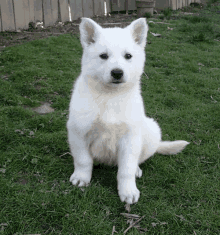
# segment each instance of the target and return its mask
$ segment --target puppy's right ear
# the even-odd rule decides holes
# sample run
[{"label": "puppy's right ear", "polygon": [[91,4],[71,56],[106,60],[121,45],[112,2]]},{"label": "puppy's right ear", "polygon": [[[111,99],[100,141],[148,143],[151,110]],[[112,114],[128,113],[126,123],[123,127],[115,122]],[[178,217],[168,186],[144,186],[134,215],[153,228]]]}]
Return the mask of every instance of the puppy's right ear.
[{"label": "puppy's right ear", "polygon": [[81,43],[83,47],[83,48],[87,47],[91,44],[95,43],[97,40],[100,33],[101,33],[102,27],[100,26],[94,21],[88,18],[84,18],[83,16],[82,21],[79,27],[80,29],[80,37]]},{"label": "puppy's right ear", "polygon": [[139,18],[131,23],[127,28],[129,28],[131,32],[133,38],[136,43],[144,48],[146,44],[146,40],[148,31],[148,26],[146,22],[146,18]]}]

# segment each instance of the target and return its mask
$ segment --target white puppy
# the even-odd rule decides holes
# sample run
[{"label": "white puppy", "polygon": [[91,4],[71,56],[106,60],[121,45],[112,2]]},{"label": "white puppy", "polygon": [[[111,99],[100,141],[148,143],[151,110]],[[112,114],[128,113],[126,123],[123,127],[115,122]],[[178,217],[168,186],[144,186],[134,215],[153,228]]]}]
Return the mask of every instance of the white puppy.
[{"label": "white puppy", "polygon": [[83,47],[82,66],[81,73],[75,83],[71,99],[69,117],[67,124],[69,144],[74,161],[74,172],[70,178],[73,185],[86,186],[90,183],[94,159],[101,163],[118,165],[118,172],[117,176],[118,184],[118,191],[121,201],[131,204],[138,201],[140,193],[136,186],[135,176],[140,177],[143,175],[139,165],[155,153],[168,154],[175,154],[181,151],[189,143],[185,141],[161,141],[161,131],[159,125],[151,118],[146,117],[141,93],[140,84],[141,75],[144,69],[145,57],[145,49],[148,27],[144,18],[137,19],[124,29],[118,28],[103,28],[92,20],[87,18],[83,18],[80,25],[81,43]]}]

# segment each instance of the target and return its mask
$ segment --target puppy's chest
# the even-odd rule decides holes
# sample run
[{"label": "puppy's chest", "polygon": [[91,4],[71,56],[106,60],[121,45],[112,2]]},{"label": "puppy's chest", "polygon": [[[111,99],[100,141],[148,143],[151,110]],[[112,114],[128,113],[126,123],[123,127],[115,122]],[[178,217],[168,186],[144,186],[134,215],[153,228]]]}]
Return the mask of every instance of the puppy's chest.
[{"label": "puppy's chest", "polygon": [[117,151],[120,138],[128,132],[128,126],[125,122],[115,123],[109,122],[105,122],[99,115],[93,123],[91,129],[87,132],[86,137],[87,145],[88,143],[90,153],[92,157],[96,160],[101,163],[104,163],[110,165],[116,165],[117,163]]}]

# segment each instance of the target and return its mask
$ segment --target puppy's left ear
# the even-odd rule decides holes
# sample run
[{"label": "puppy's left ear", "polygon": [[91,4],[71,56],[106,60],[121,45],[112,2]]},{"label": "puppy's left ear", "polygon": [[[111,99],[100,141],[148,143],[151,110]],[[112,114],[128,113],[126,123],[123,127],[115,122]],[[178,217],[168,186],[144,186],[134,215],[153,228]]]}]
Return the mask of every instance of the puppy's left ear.
[{"label": "puppy's left ear", "polygon": [[128,26],[126,27],[130,29],[132,36],[135,42],[139,45],[144,48],[146,44],[147,39],[148,27],[147,23],[145,18],[140,18],[134,21]]}]

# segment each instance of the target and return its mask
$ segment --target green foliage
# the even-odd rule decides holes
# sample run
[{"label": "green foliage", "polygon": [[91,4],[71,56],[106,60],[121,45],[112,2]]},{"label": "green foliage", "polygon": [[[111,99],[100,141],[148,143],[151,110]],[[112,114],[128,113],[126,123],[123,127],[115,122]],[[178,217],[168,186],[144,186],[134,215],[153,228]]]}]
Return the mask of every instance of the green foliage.
[{"label": "green foliage", "polygon": [[210,8],[213,6],[211,5],[220,1],[218,0],[208,0],[207,3],[207,7]]},{"label": "green foliage", "polygon": [[220,1],[218,0],[210,0],[207,2],[211,3],[215,3]]},{"label": "green foliage", "polygon": [[163,10],[163,14],[166,19],[169,20],[172,14],[172,9],[170,8],[166,8]]},{"label": "green foliage", "polygon": [[159,19],[163,20],[165,18],[164,15],[160,15],[159,18]]},{"label": "green foliage", "polygon": [[152,16],[150,12],[146,12],[144,16],[144,17],[149,18],[153,17]]},{"label": "green foliage", "polygon": [[199,33],[192,36],[191,41],[192,43],[199,42],[208,42],[207,38],[206,38],[204,33],[203,32],[199,32]]},{"label": "green foliage", "polygon": [[199,16],[193,15],[195,16],[189,16],[181,17],[184,19],[190,22],[191,23],[196,23],[205,22],[209,22],[212,20],[210,18],[203,16]]}]

